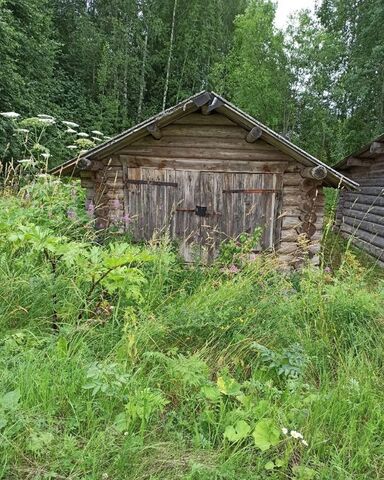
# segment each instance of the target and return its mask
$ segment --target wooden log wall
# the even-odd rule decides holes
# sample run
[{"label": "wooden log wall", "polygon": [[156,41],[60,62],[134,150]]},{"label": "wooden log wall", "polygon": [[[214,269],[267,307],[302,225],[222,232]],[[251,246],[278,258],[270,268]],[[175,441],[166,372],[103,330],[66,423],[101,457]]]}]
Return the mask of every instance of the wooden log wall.
[{"label": "wooden log wall", "polygon": [[343,191],[340,196],[337,212],[336,221],[336,226],[344,237],[352,240],[353,244],[364,250],[372,256],[378,259],[379,263],[384,263],[384,155],[380,155],[372,164],[371,162],[366,166],[362,166],[350,167],[346,172],[349,177],[357,181],[360,185],[359,191]]},{"label": "wooden log wall", "polygon": [[324,215],[324,197],[321,185],[321,182],[304,178],[298,173],[285,173],[284,177],[282,217],[282,228],[280,245],[278,249],[282,263],[288,266],[296,268],[301,266],[304,262],[308,260],[316,266],[319,262],[320,242],[322,235],[322,231]]},{"label": "wooden log wall", "polygon": [[303,166],[283,152],[259,138],[249,143],[249,132],[221,114],[213,113],[206,115],[192,113],[157,131],[156,139],[150,132],[145,132],[142,138],[124,146],[114,155],[101,160],[103,168],[96,171],[81,171],[82,185],[87,188],[87,201],[93,201],[96,207],[96,226],[101,229],[113,224],[122,229],[128,229],[130,221],[128,217],[129,199],[125,181],[142,167],[151,167],[176,171],[233,172],[266,175],[276,174],[283,181],[278,184],[279,196],[276,226],[277,241],[275,247],[285,266],[296,267],[309,258],[314,264],[318,262],[323,215],[323,195],[319,182],[300,176]]}]

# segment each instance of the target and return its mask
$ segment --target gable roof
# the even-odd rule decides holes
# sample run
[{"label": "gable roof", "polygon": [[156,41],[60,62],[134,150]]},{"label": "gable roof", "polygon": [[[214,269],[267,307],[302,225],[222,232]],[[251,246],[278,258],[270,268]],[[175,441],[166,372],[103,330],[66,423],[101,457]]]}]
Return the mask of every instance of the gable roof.
[{"label": "gable roof", "polygon": [[306,152],[282,136],[244,112],[222,97],[214,92],[202,91],[171,107],[164,111],[117,135],[113,138],[101,144],[94,147],[78,157],[70,160],[52,169],[49,173],[56,175],[70,175],[76,174],[76,167],[79,161],[84,158],[91,160],[107,156],[117,150],[123,145],[128,145],[143,136],[148,134],[150,129],[156,124],[160,128],[170,124],[177,119],[196,111],[202,107],[206,107],[208,112],[215,110],[232,120],[240,126],[249,131],[256,126],[262,133],[261,138],[293,158],[305,166],[322,166],[326,168],[327,176],[323,183],[331,186],[340,187],[357,188],[358,184],[343,175]]},{"label": "gable roof", "polygon": [[375,159],[377,155],[372,151],[372,147],[374,143],[382,143],[384,148],[384,133],[383,133],[369,142],[358,150],[344,158],[333,167],[338,170],[346,170],[353,166],[350,162],[353,159],[359,159],[366,162],[368,166],[371,161]]}]

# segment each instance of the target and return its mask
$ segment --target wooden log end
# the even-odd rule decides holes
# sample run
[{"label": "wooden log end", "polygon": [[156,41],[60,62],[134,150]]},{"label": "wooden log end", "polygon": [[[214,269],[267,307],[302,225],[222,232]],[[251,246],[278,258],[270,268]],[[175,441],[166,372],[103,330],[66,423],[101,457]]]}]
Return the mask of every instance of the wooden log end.
[{"label": "wooden log end", "polygon": [[262,130],[258,127],[255,127],[251,129],[251,131],[247,134],[246,139],[246,140],[248,143],[252,143],[254,142],[260,138],[262,134]]},{"label": "wooden log end", "polygon": [[304,178],[307,178],[315,180],[323,180],[325,179],[327,175],[327,168],[321,165],[316,165],[318,166],[304,168],[300,171],[300,175]]}]

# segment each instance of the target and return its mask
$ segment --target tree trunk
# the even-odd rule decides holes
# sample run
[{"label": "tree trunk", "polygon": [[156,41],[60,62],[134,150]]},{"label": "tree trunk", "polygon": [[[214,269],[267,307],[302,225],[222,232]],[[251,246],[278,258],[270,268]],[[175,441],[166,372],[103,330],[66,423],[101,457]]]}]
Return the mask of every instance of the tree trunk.
[{"label": "tree trunk", "polygon": [[169,82],[169,81],[171,62],[173,48],[174,38],[174,33],[175,23],[177,4],[177,0],[174,0],[174,6],[173,10],[172,23],[170,41],[169,53],[168,57],[166,75],[164,90],[163,99],[163,103],[162,107],[164,111],[166,106],[166,105]]},{"label": "tree trunk", "polygon": [[143,102],[145,90],[145,74],[147,57],[148,35],[148,31],[146,27],[145,32],[144,43],[143,56],[141,74],[140,86],[139,97],[138,110],[137,117],[137,121],[140,122],[141,118]]}]

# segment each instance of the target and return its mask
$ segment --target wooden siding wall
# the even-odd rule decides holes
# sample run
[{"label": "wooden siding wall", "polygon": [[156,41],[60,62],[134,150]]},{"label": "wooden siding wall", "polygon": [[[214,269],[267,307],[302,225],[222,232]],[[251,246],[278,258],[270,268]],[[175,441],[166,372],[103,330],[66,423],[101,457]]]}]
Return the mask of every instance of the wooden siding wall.
[{"label": "wooden siding wall", "polygon": [[359,191],[342,191],[340,195],[336,219],[336,226],[344,237],[350,238],[355,245],[361,248],[374,257],[378,259],[378,263],[384,267],[384,155],[376,159],[373,164],[370,164],[365,167],[350,167],[347,172],[348,176],[357,181],[360,185]]},{"label": "wooden siding wall", "polygon": [[124,146],[114,155],[102,160],[104,168],[96,172],[81,172],[82,185],[87,188],[87,202],[93,201],[96,206],[96,228],[104,228],[114,222],[122,230],[128,229],[130,220],[127,216],[129,198],[125,184],[127,178],[139,167],[151,167],[172,171],[184,170],[188,171],[253,173],[271,177],[273,173],[283,180],[279,182],[280,195],[278,220],[275,227],[278,231],[278,239],[275,246],[284,265],[296,266],[309,257],[314,264],[318,263],[323,216],[323,197],[322,190],[318,183],[301,177],[300,170],[304,167],[278,149],[262,140],[258,140],[254,143],[248,143],[244,140],[248,132],[221,114],[203,115],[199,113],[193,113],[178,120],[172,124],[161,129],[162,139],[156,140],[149,134],[131,144]]}]

